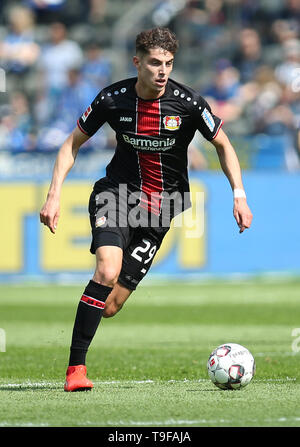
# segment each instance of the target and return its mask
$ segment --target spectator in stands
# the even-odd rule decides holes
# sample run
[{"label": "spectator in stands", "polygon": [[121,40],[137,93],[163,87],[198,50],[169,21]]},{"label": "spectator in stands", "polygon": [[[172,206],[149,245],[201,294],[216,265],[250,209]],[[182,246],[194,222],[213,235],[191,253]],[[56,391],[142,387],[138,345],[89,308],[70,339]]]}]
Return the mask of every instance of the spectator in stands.
[{"label": "spectator in stands", "polygon": [[300,40],[294,39],[290,39],[283,42],[283,49],[284,59],[275,69],[275,75],[279,82],[285,86],[292,85],[294,78],[298,75],[299,77],[300,61]]},{"label": "spectator in stands", "polygon": [[[66,86],[62,89],[60,97],[58,100],[58,106],[56,114],[56,120],[64,122],[69,132],[73,131],[74,123],[74,114],[79,117],[95,97],[93,88],[86,79],[83,78],[81,71],[81,66],[71,68],[68,73],[68,81]],[[97,93],[99,93],[98,89]]]},{"label": "spectator in stands", "polygon": [[24,134],[31,132],[33,127],[33,122],[31,114],[29,101],[27,97],[22,91],[16,91],[11,94],[10,102],[13,115],[14,115],[17,126]]},{"label": "spectator in stands", "polygon": [[[262,133],[270,135],[293,135],[294,120],[292,108],[292,102],[290,103],[288,99],[287,89],[290,90],[290,86],[286,86],[278,81],[273,70],[269,67],[263,65],[257,72],[253,81],[256,87],[256,93],[252,99],[250,110],[249,118],[254,124],[254,133]],[[248,87],[246,83],[245,88]]]},{"label": "spectator in stands", "polygon": [[65,6],[68,0],[22,0],[24,5],[25,5],[33,11],[34,11],[38,23],[49,24],[55,21],[59,21],[64,11]]},{"label": "spectator in stands", "polygon": [[69,70],[82,64],[83,60],[83,53],[79,45],[75,42],[67,38],[67,31],[64,24],[57,22],[50,25],[50,39],[49,43],[45,45],[41,54],[38,65],[41,79],[39,83],[40,87],[37,100],[36,111],[43,111],[40,117],[37,112],[37,117],[44,123],[53,119],[57,111],[57,104],[63,90],[68,83],[68,74]]},{"label": "spectator in stands", "polygon": [[220,102],[227,101],[237,97],[239,93],[240,86],[239,77],[239,72],[231,65],[230,61],[223,59],[217,61],[216,65],[215,74],[211,84],[203,91],[204,95],[209,96]]},{"label": "spectator in stands", "polygon": [[23,0],[23,4],[37,11],[41,11],[44,10],[48,12],[52,10],[58,10],[62,8],[66,2],[66,0]]},{"label": "spectator in stands", "polygon": [[67,38],[67,31],[65,25],[62,23],[57,22],[50,25],[50,42],[44,47],[39,60],[39,67],[43,74],[45,87],[48,92],[52,92],[59,95],[61,91],[67,84],[68,72],[72,67],[80,65],[83,61],[83,54],[79,45],[75,42]]},{"label": "spectator in stands", "polygon": [[107,0],[28,0],[22,0],[24,4],[34,10],[39,23],[48,24],[59,21],[61,21],[69,26],[82,23],[92,23],[94,24],[102,22],[105,17],[106,11]]},{"label": "spectator in stands", "polygon": [[89,0],[89,21],[92,23],[98,23],[103,21],[105,17],[108,0]]},{"label": "spectator in stands", "polygon": [[[70,68],[68,75],[67,85],[62,90],[59,98],[57,102],[57,107],[56,112],[51,122],[47,123],[48,124],[40,129],[38,142],[40,150],[57,150],[74,127],[76,123],[74,123],[74,114],[79,117],[95,97],[93,86],[82,76],[81,66]],[[102,130],[85,144],[84,149],[92,149],[97,141],[96,147],[106,148],[105,130]]]},{"label": "spectator in stands", "polygon": [[233,63],[235,67],[239,70],[241,78],[241,82],[243,83],[251,81],[254,78],[256,70],[265,63],[264,62],[262,51],[262,46],[260,37],[257,31],[251,28],[241,30],[239,37],[238,35],[239,48],[237,53],[233,59]]},{"label": "spectator in stands", "polygon": [[9,29],[0,46],[0,58],[1,66],[5,69],[8,74],[17,76],[20,82],[24,76],[36,62],[40,53],[39,47],[35,41],[34,32],[34,24],[35,26],[34,16],[30,10],[22,6],[13,6],[8,12],[8,23]]},{"label": "spectator in stands", "polygon": [[241,86],[239,78],[240,76],[238,70],[232,66],[228,60],[222,59],[216,62],[215,74],[212,81],[202,92],[202,93],[210,103],[214,104],[214,113],[221,117],[226,122],[235,121],[240,116],[241,110],[241,99],[240,90]]},{"label": "spectator in stands", "polygon": [[[92,91],[92,100],[98,94],[100,90],[111,83],[112,73],[112,65],[108,58],[104,55],[100,45],[96,41],[92,41],[86,45],[85,54],[85,61],[82,70],[83,80],[89,84]],[[89,103],[92,101],[88,101],[88,105]]]},{"label": "spectator in stands", "polygon": [[12,152],[24,152],[32,150],[35,148],[35,138],[33,132],[33,121],[30,112],[29,103],[26,95],[22,92],[14,92],[10,99],[10,103],[0,107],[0,150],[9,150]]},{"label": "spectator in stands", "polygon": [[276,42],[280,44],[284,44],[285,41],[292,39],[297,39],[299,35],[299,24],[294,20],[287,20],[279,19],[275,21],[274,21],[271,28],[274,37]]},{"label": "spectator in stands", "polygon": [[23,0],[23,3],[27,6],[38,11],[39,10],[45,10],[49,12],[49,10],[54,10],[62,8],[63,6],[66,2],[66,0]]},{"label": "spectator in stands", "polygon": [[[282,97],[282,109],[273,111],[279,121],[285,124],[284,130],[291,133],[295,131],[300,114],[300,40],[295,39],[291,39],[284,42],[283,46],[284,52],[284,60],[275,69],[275,77],[280,84],[283,90]],[[289,121],[287,122],[288,117],[289,117]]]},{"label": "spectator in stands", "polygon": [[183,11],[182,15],[185,21],[185,25],[189,31],[186,35],[190,41],[187,40],[188,45],[201,46],[201,53],[204,54],[207,60],[214,56],[214,53],[217,52],[222,44],[222,37],[226,31],[225,27],[226,23],[226,18],[224,10],[224,5],[222,0],[189,0]]},{"label": "spectator in stands", "polygon": [[286,0],[283,9],[281,13],[281,15],[283,19],[290,19],[295,20],[299,25],[300,21],[300,4],[299,0]]}]

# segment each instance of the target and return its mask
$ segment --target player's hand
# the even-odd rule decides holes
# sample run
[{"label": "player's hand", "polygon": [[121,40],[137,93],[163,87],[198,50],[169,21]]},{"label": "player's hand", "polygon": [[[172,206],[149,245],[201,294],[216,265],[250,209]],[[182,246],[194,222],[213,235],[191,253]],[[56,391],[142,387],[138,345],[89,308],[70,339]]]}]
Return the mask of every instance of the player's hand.
[{"label": "player's hand", "polygon": [[247,202],[245,198],[235,198],[234,201],[233,215],[234,215],[236,221],[238,226],[239,226],[240,230],[239,232],[242,233],[246,228],[250,228],[252,221],[253,216],[248,206]]},{"label": "player's hand", "polygon": [[57,198],[48,198],[41,210],[40,213],[40,222],[47,226],[54,235],[55,233],[59,219],[60,211],[60,206],[59,199]]}]

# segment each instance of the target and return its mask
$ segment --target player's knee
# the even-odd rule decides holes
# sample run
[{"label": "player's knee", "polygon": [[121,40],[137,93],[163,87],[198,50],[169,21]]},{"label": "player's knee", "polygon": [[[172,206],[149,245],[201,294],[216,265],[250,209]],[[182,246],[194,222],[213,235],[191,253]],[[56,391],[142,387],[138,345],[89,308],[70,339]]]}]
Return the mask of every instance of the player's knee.
[{"label": "player's knee", "polygon": [[117,281],[119,276],[119,272],[118,269],[117,269],[112,266],[99,266],[96,270],[94,276],[95,280],[100,283],[107,286],[112,287],[116,284]]}]

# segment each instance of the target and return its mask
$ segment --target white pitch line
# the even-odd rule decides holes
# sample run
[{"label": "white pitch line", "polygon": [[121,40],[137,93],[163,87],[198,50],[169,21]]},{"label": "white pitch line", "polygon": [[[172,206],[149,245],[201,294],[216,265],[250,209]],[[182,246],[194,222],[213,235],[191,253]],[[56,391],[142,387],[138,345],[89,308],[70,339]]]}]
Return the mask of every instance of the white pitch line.
[{"label": "white pitch line", "polygon": [[[177,380],[173,379],[166,381],[147,379],[149,380],[130,380],[100,381],[93,381],[95,385],[125,385],[127,384],[132,385],[163,384],[175,383],[180,384],[184,384],[211,383],[210,379],[196,379],[192,380],[188,379]],[[59,387],[63,386],[64,382],[24,382],[20,383],[4,383],[0,384],[0,389],[22,387],[30,388],[47,387]],[[287,377],[283,378],[274,378],[264,379],[254,378],[253,381],[257,383],[258,382],[285,382],[296,381],[296,377]]]},{"label": "white pitch line", "polygon": [[281,356],[294,356],[299,355],[299,352],[293,352],[289,351],[283,352],[276,352],[272,351],[274,352],[259,352],[254,355],[254,357],[274,356],[280,357]]},{"label": "white pitch line", "polygon": [[[112,421],[110,420],[106,421],[106,426],[118,427],[123,426],[130,426],[134,427],[143,426],[149,427],[150,426],[156,427],[171,426],[181,426],[185,425],[189,426],[194,425],[204,425],[213,424],[217,426],[221,424],[226,424],[228,427],[231,424],[236,424],[236,420],[222,419],[197,419],[193,420],[177,419],[170,419],[162,421],[160,420],[144,421],[127,420]],[[278,417],[280,418],[256,419],[248,419],[244,422],[248,423],[260,425],[260,426],[267,423],[274,424],[284,422],[288,422],[288,423],[300,421],[300,417]],[[89,421],[77,424],[81,426],[89,425],[93,425],[93,423]]]},{"label": "white pitch line", "polygon": [[[94,384],[101,385],[112,385],[133,384],[135,385],[144,384],[171,383],[190,383],[207,382],[211,381],[208,379],[188,380],[190,379],[174,380],[164,381],[148,379],[149,380],[126,380],[104,381],[93,381]],[[0,384],[0,388],[11,387],[38,387],[57,386],[61,386],[65,382],[23,382],[21,383],[14,383]]]},{"label": "white pitch line", "polygon": [[234,421],[222,420],[224,419],[216,420],[207,420],[203,419],[195,420],[182,420],[168,419],[170,420],[160,421],[131,421],[133,420],[125,421],[121,420],[119,421],[107,421],[107,424],[113,426],[161,426],[182,425],[206,424],[211,423],[229,423]]},{"label": "white pitch line", "polygon": [[33,388],[40,387],[55,386],[59,386],[63,385],[63,382],[33,382],[35,383],[29,382],[24,382],[22,383],[4,383],[0,384],[0,389],[2,389],[8,387],[8,388],[21,387]]},{"label": "white pitch line", "polygon": [[0,427],[47,427],[50,425],[47,423],[40,423],[26,422],[14,423],[10,423],[5,421],[1,421],[3,422],[0,422]]},{"label": "white pitch line", "polygon": [[[145,421],[136,421],[132,420],[124,421],[125,420],[113,421],[109,420],[105,422],[105,426],[120,427],[125,426],[140,427],[144,426],[149,427],[178,426],[205,425],[212,424],[216,426],[223,424],[230,426],[230,424],[236,424],[236,420],[224,419],[197,419],[193,420],[177,419],[168,419],[163,421],[159,420]],[[300,417],[297,416],[293,417],[285,417],[262,419],[249,419],[245,422],[254,425],[261,426],[265,424],[275,424],[285,422],[289,423],[294,422],[300,422]],[[0,427],[47,427],[51,425],[47,423],[20,422],[22,423],[10,423],[6,421],[0,422]],[[75,426],[98,426],[97,422],[86,421],[84,422],[78,422]]]}]

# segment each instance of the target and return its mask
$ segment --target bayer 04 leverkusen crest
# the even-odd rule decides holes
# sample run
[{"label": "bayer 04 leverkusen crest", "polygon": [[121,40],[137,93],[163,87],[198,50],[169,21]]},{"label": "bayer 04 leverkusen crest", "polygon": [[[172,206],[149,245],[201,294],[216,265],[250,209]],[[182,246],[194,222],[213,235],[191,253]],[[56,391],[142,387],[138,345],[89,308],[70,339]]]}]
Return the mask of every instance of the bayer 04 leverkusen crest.
[{"label": "bayer 04 leverkusen crest", "polygon": [[163,121],[165,129],[172,131],[178,130],[182,122],[180,116],[165,116],[163,119]]}]

